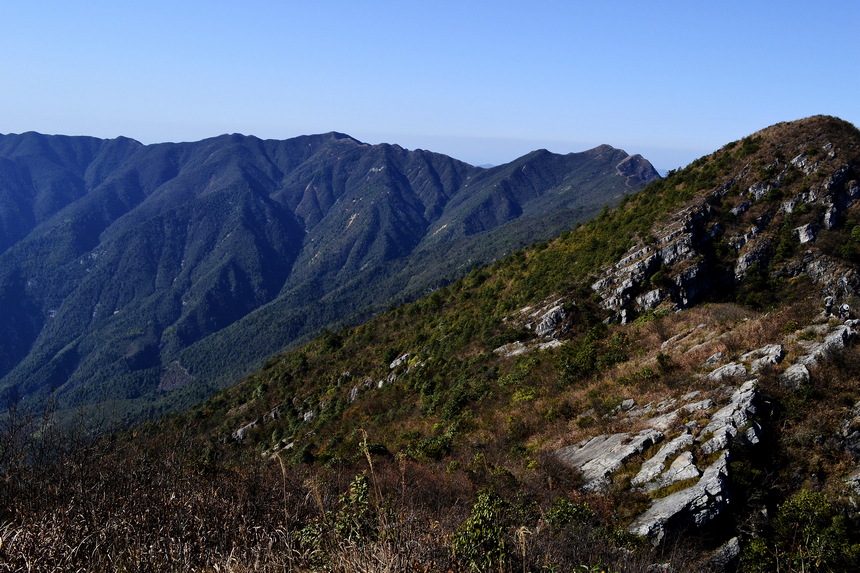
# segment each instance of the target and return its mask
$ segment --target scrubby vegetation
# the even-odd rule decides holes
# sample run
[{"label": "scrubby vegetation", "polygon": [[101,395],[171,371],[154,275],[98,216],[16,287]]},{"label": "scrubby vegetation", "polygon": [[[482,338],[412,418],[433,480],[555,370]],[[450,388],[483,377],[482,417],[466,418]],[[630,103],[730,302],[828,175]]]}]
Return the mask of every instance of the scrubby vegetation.
[{"label": "scrubby vegetation", "polygon": [[[755,451],[739,447],[730,465],[732,503],[718,521],[698,531],[675,531],[655,547],[628,532],[627,526],[653,502],[689,484],[681,482],[646,492],[627,487],[648,453],[630,459],[608,490],[596,495],[581,491],[582,479],[552,455],[561,447],[617,430],[616,414],[626,400],[644,404],[693,389],[725,395],[727,382],[708,378],[702,364],[715,352],[735,361],[750,350],[781,341],[817,341],[822,298],[809,276],[781,277],[776,273],[800,251],[792,229],[818,215],[797,209],[769,231],[775,248],[769,264],[753,267],[743,280],[701,295],[696,306],[676,313],[665,307],[644,312],[626,324],[604,322],[610,315],[591,288],[601,268],[639,246],[654,244],[654,235],[673,215],[744,172],[767,178],[774,148],[767,129],[691,164],[575,229],[480,267],[415,302],[394,307],[359,326],[324,331],[306,345],[275,357],[238,385],[215,394],[187,412],[110,432],[90,431],[86,422],[94,413],[82,407],[74,440],[61,439],[50,419],[26,414],[12,400],[0,436],[0,465],[3,469],[0,560],[9,569],[79,570],[508,571],[646,571],[668,562],[675,571],[705,571],[717,566],[708,559],[730,532],[740,538],[744,553],[733,563],[747,571],[835,571],[857,569],[860,552],[854,491],[842,480],[856,462],[845,444],[843,427],[860,395],[860,350],[848,347],[810,368],[811,380],[794,389],[783,386],[778,369],[768,367],[756,375],[765,404],[754,416],[764,439]],[[714,276],[731,271],[731,247],[720,238],[746,228],[776,197],[763,197],[739,218],[730,213],[738,197],[731,191],[710,206],[725,232],[707,246]],[[820,248],[836,256],[853,248],[856,214],[849,209],[840,224],[821,234]],[[555,342],[539,349],[535,322],[551,308],[560,311]],[[649,286],[672,284],[671,268],[660,268],[649,277]],[[800,176],[780,188],[788,195],[804,184]],[[697,420],[694,412],[675,426]]]}]

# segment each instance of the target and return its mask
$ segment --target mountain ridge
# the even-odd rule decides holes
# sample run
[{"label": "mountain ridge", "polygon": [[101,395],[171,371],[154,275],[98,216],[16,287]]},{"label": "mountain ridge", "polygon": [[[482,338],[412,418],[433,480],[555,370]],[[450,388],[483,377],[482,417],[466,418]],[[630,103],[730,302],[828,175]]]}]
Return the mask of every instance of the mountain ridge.
[{"label": "mountain ridge", "polygon": [[[28,396],[53,386],[68,403],[74,393],[93,397],[116,387],[122,400],[166,406],[169,402],[158,381],[174,362],[203,365],[207,359],[188,356],[188,349],[276,300],[288,300],[292,325],[262,346],[278,351],[293,340],[344,316],[326,310],[327,322],[302,317],[325,292],[346,283],[366,292],[340,292],[351,313],[362,311],[361,299],[381,307],[391,303],[374,296],[358,276],[419,252],[432,268],[446,262],[446,246],[474,238],[472,256],[459,249],[461,261],[435,277],[427,274],[411,289],[433,288],[463,272],[465,258],[477,263],[499,255],[504,247],[484,247],[479,239],[492,229],[509,229],[498,239],[514,248],[549,236],[551,231],[529,221],[554,214],[555,229],[572,224],[558,218],[564,212],[581,219],[631,189],[614,169],[627,153],[536,154],[487,172],[447,156],[385,144],[368,145],[337,131],[280,141],[234,134],[188,143],[144,145],[126,138],[111,140],[30,134],[0,136],[0,199],[12,206],[1,218],[0,295],[5,311],[0,385]],[[190,378],[201,382],[196,400],[244,371],[245,365],[227,368],[190,369]],[[260,337],[256,326],[248,326],[243,336]],[[387,286],[379,290],[397,296],[398,289]],[[218,349],[203,352],[217,357]]]},{"label": "mountain ridge", "polygon": [[[92,439],[88,425],[72,436],[85,447],[66,449],[49,414],[32,425],[34,445],[59,445],[54,465],[17,465],[13,454],[0,490],[13,504],[0,504],[9,521],[0,559],[29,564],[38,555],[76,565],[130,563],[143,569],[181,553],[185,569],[232,567],[350,571],[366,568],[430,571],[562,570],[583,571],[849,571],[860,567],[860,345],[860,222],[860,130],[835,118],[816,116],[758,131],[659,179],[580,225],[481,266],[417,299],[376,314],[364,323],[324,331],[307,343],[271,357],[260,369],[188,410]],[[0,438],[15,452],[18,423],[0,427]],[[50,535],[70,550],[44,552],[44,539]],[[164,385],[181,385],[186,374],[177,364]],[[273,312],[282,321],[302,318]]]}]

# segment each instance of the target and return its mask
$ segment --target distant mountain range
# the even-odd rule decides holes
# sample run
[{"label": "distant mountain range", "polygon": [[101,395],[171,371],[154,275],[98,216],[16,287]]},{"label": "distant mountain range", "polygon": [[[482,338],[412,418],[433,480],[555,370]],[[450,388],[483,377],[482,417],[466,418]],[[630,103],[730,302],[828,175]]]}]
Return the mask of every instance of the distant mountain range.
[{"label": "distant mountain range", "polygon": [[0,390],[31,400],[54,389],[63,407],[112,400],[120,411],[137,417],[189,405],[261,364],[268,357],[324,327],[364,317],[395,302],[413,299],[468,272],[474,265],[496,259],[524,245],[551,238],[660,176],[646,159],[605,145],[581,153],[558,155],[541,149],[504,165],[483,170],[440,154],[385,144],[369,145],[337,132],[278,141],[231,134],[192,143],[145,145],[127,138],[107,139],[26,134],[0,136]]}]

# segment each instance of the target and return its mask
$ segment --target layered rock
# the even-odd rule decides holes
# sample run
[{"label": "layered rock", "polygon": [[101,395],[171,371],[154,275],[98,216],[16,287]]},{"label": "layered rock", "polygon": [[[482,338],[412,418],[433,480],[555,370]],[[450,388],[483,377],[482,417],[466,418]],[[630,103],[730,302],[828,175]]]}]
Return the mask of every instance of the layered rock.
[{"label": "layered rock", "polygon": [[[659,543],[670,527],[690,525],[701,526],[717,516],[731,500],[726,487],[732,440],[740,434],[743,443],[754,445],[759,442],[761,428],[751,419],[758,411],[758,389],[756,380],[749,380],[734,390],[726,403],[714,413],[710,413],[716,406],[715,400],[703,396],[701,391],[694,391],[678,398],[667,396],[656,405],[648,404],[640,408],[628,403],[626,408],[619,408],[614,415],[622,423],[648,425],[637,433],[627,432],[599,435],[556,451],[558,459],[578,472],[584,480],[583,491],[594,493],[605,490],[613,484],[613,477],[627,462],[668,438],[658,451],[646,459],[630,482],[631,486],[650,492],[692,482],[678,491],[654,500],[651,507],[630,525],[629,531],[646,536],[654,543]],[[678,421],[692,412],[708,420],[703,428],[694,420],[675,431]],[[702,469],[699,464],[710,459],[714,461]]]}]

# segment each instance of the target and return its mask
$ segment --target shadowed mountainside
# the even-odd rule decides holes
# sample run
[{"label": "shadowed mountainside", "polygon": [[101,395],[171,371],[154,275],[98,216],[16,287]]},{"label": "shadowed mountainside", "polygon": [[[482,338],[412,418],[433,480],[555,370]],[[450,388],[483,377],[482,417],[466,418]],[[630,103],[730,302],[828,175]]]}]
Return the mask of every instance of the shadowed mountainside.
[{"label": "shadowed mountainside", "polygon": [[299,338],[327,325],[414,297],[460,276],[473,266],[560,231],[656,177],[654,170],[628,170],[631,161],[648,167],[648,162],[607,146],[563,157],[539,150],[509,164],[484,170],[429,151],[408,151],[395,145],[366,145],[338,132],[280,141],[229,134],[195,143],[144,145],[129,139],[106,140],[27,133],[0,136],[0,384],[27,398],[55,387],[63,404],[116,399],[121,410],[152,413],[200,399]]}]

